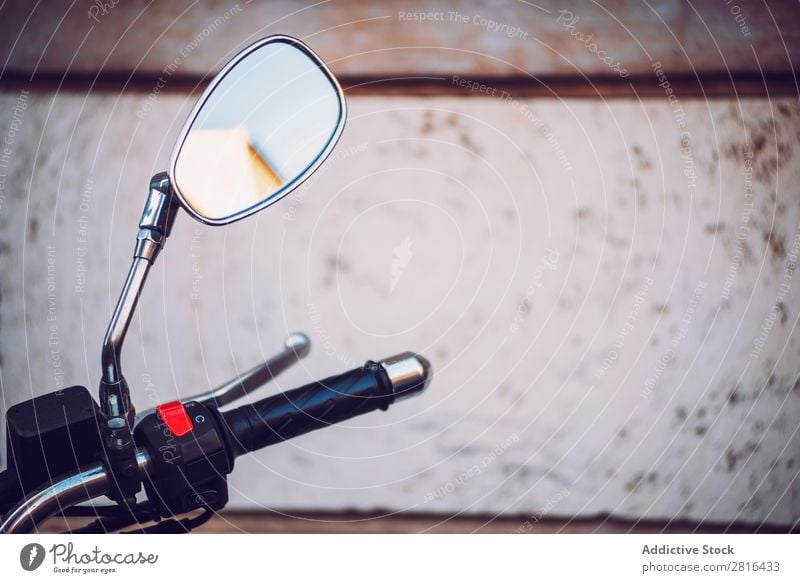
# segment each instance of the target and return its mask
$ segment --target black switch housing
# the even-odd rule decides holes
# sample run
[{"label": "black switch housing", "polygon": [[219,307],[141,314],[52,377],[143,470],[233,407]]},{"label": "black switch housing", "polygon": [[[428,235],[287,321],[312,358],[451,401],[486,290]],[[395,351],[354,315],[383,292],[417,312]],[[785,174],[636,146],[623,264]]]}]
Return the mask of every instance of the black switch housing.
[{"label": "black switch housing", "polygon": [[62,390],[46,394],[13,406],[7,410],[7,466],[16,473],[23,491],[28,492],[65,474],[77,472],[80,467],[95,462],[102,451],[102,445],[98,424],[100,418],[98,405],[84,386],[72,386]]}]

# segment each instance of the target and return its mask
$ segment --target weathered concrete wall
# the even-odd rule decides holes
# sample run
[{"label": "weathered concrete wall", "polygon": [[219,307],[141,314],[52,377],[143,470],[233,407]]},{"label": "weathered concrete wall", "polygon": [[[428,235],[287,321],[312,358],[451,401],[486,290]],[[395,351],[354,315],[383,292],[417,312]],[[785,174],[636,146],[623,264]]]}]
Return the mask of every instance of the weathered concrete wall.
[{"label": "weathered concrete wall", "polygon": [[[228,228],[203,227],[182,216],[151,279],[124,353],[125,368],[139,407],[206,389],[276,351],[285,333],[305,329],[316,343],[311,357],[268,389],[273,392],[408,348],[430,355],[437,377],[425,397],[237,460],[232,496],[236,505],[287,508],[338,508],[577,515],[603,511],[630,516],[792,522],[800,518],[798,344],[799,290],[793,270],[798,255],[800,108],[795,100],[682,101],[683,119],[664,101],[507,101],[487,98],[351,98],[348,127],[333,157],[305,186],[267,213]],[[16,93],[0,97],[0,130],[8,139],[0,213],[0,362],[3,407],[64,384],[97,384],[100,340],[128,264],[147,180],[164,165],[190,100],[166,94],[146,106],[147,95],[32,94],[15,114]]]}]

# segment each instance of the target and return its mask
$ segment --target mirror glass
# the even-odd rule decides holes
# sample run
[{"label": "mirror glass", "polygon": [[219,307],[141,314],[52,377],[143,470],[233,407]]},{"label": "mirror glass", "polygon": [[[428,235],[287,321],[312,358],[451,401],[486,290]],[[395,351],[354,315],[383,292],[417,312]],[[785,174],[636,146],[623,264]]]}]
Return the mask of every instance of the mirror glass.
[{"label": "mirror glass", "polygon": [[225,224],[244,217],[277,201],[300,183],[323,161],[337,140],[344,123],[344,102],[339,86],[321,61],[303,44],[287,37],[273,37],[261,41],[241,53],[221,72],[201,98],[183,133],[170,166],[171,182],[185,206],[196,218],[214,224]]}]

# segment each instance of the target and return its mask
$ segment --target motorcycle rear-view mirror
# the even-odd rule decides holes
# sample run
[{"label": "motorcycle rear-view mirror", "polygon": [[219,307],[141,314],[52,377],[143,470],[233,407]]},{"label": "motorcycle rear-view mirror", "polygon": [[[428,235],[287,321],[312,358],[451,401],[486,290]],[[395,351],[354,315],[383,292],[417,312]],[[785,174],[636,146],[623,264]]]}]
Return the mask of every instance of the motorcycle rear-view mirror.
[{"label": "motorcycle rear-view mirror", "polygon": [[283,36],[272,36],[258,42],[241,52],[217,75],[198,101],[187,121],[172,154],[168,174],[171,188],[183,208],[197,219],[207,224],[222,225],[244,218],[277,202],[304,181],[324,160],[333,148],[343,129],[346,113],[342,90],[323,62],[306,46],[298,40]]}]

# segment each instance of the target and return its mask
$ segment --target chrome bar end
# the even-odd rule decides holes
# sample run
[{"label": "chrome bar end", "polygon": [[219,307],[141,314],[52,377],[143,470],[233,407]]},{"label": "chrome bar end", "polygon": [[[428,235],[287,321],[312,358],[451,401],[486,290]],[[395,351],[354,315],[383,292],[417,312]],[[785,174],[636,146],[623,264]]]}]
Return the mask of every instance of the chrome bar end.
[{"label": "chrome bar end", "polygon": [[405,352],[380,361],[380,364],[384,369],[391,383],[395,401],[406,399],[418,395],[426,389],[433,375],[431,364],[427,359],[415,353]]}]

